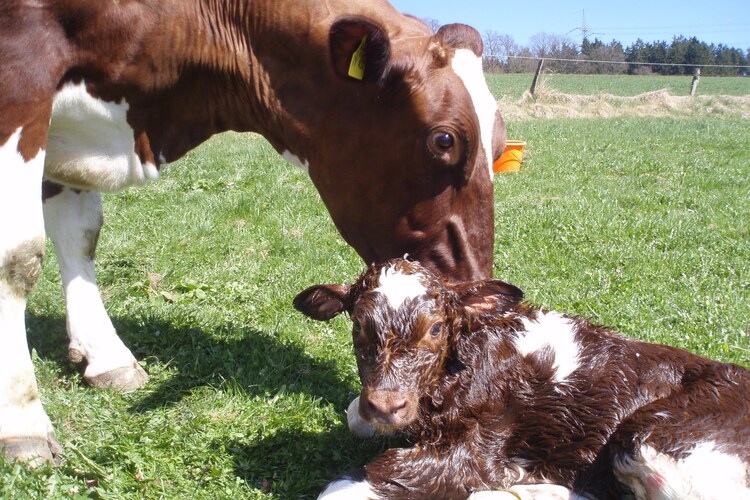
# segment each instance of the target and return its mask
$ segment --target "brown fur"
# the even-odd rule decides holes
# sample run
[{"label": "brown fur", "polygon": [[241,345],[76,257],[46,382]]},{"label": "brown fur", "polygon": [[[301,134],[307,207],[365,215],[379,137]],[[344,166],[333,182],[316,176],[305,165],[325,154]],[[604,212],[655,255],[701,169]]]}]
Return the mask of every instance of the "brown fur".
[{"label": "brown fur", "polygon": [[41,269],[42,264],[44,257],[44,239],[40,238],[23,243],[14,249],[7,252],[4,258],[0,259],[0,279],[9,284],[11,291],[19,297],[23,298],[29,295],[35,288]]}]

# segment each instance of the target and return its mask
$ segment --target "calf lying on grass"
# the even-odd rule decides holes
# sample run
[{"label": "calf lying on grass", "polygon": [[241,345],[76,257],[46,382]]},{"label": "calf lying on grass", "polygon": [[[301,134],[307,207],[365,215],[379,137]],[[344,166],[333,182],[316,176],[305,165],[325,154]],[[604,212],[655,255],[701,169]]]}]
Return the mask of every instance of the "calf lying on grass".
[{"label": "calf lying on grass", "polygon": [[498,279],[451,285],[415,262],[397,260],[369,268],[353,285],[317,285],[296,296],[294,306],[313,319],[327,320],[346,310],[352,317],[354,347],[363,389],[359,398],[358,415],[381,432],[400,432],[416,443],[412,448],[388,450],[356,474],[342,477],[330,484],[321,497],[360,498],[466,498],[474,492],[512,488],[509,498],[520,498],[534,489],[576,498],[576,493],[603,499],[633,494],[639,498],[750,498],[750,372],[738,366],[716,362],[676,348],[629,339],[577,317],[559,314],[522,304],[523,291]]}]

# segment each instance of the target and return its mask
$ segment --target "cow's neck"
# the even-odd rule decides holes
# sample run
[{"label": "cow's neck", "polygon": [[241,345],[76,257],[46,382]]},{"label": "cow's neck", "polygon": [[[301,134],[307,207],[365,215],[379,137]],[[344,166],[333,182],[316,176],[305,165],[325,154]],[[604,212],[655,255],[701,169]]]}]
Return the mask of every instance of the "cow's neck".
[{"label": "cow's neck", "polygon": [[[318,105],[323,97],[319,95],[325,66],[322,34],[327,35],[311,2],[246,1],[238,0],[174,0],[174,11],[181,20],[174,20],[159,35],[166,68],[181,68],[182,74],[168,75],[171,80],[163,92],[170,95],[166,102],[184,95],[185,101],[178,106],[166,106],[158,117],[144,117],[143,126],[164,151],[166,160],[174,159],[211,135],[226,130],[261,132],[280,153],[293,147],[296,154],[303,153],[309,111],[302,107],[313,95]],[[165,136],[161,142],[157,136],[166,133],[160,122],[189,123],[192,127],[188,136]],[[202,103],[194,101],[196,95],[206,100]]]}]

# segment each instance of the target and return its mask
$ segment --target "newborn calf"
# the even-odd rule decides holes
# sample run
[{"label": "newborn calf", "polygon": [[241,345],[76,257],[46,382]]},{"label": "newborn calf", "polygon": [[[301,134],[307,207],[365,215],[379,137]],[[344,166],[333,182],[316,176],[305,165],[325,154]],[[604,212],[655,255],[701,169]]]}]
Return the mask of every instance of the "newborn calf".
[{"label": "newborn calf", "polygon": [[317,285],[296,296],[294,306],[312,319],[327,320],[346,310],[353,321],[353,341],[362,387],[358,408],[359,416],[380,432],[405,434],[415,446],[386,451],[360,471],[332,482],[321,496],[348,498],[466,498],[475,492],[513,488],[512,499],[538,488],[581,494],[605,499],[634,494],[639,498],[750,498],[750,372],[738,366],[720,363],[675,348],[626,338],[583,319],[525,305],[522,290],[496,279],[451,285],[414,261],[396,260],[368,269],[353,285]]}]

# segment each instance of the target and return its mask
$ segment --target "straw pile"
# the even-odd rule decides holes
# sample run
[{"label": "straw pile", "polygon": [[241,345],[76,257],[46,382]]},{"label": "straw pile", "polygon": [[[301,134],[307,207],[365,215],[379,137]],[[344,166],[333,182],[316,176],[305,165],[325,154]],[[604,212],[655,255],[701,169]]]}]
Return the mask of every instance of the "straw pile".
[{"label": "straw pile", "polygon": [[578,95],[562,93],[541,85],[533,96],[527,91],[520,100],[514,102],[506,97],[497,102],[506,120],[518,120],[538,118],[600,118],[623,117],[685,117],[718,116],[737,117],[750,120],[750,96],[701,95],[693,96],[671,96],[667,88],[634,96],[619,96],[606,93],[599,93],[595,95]]}]

